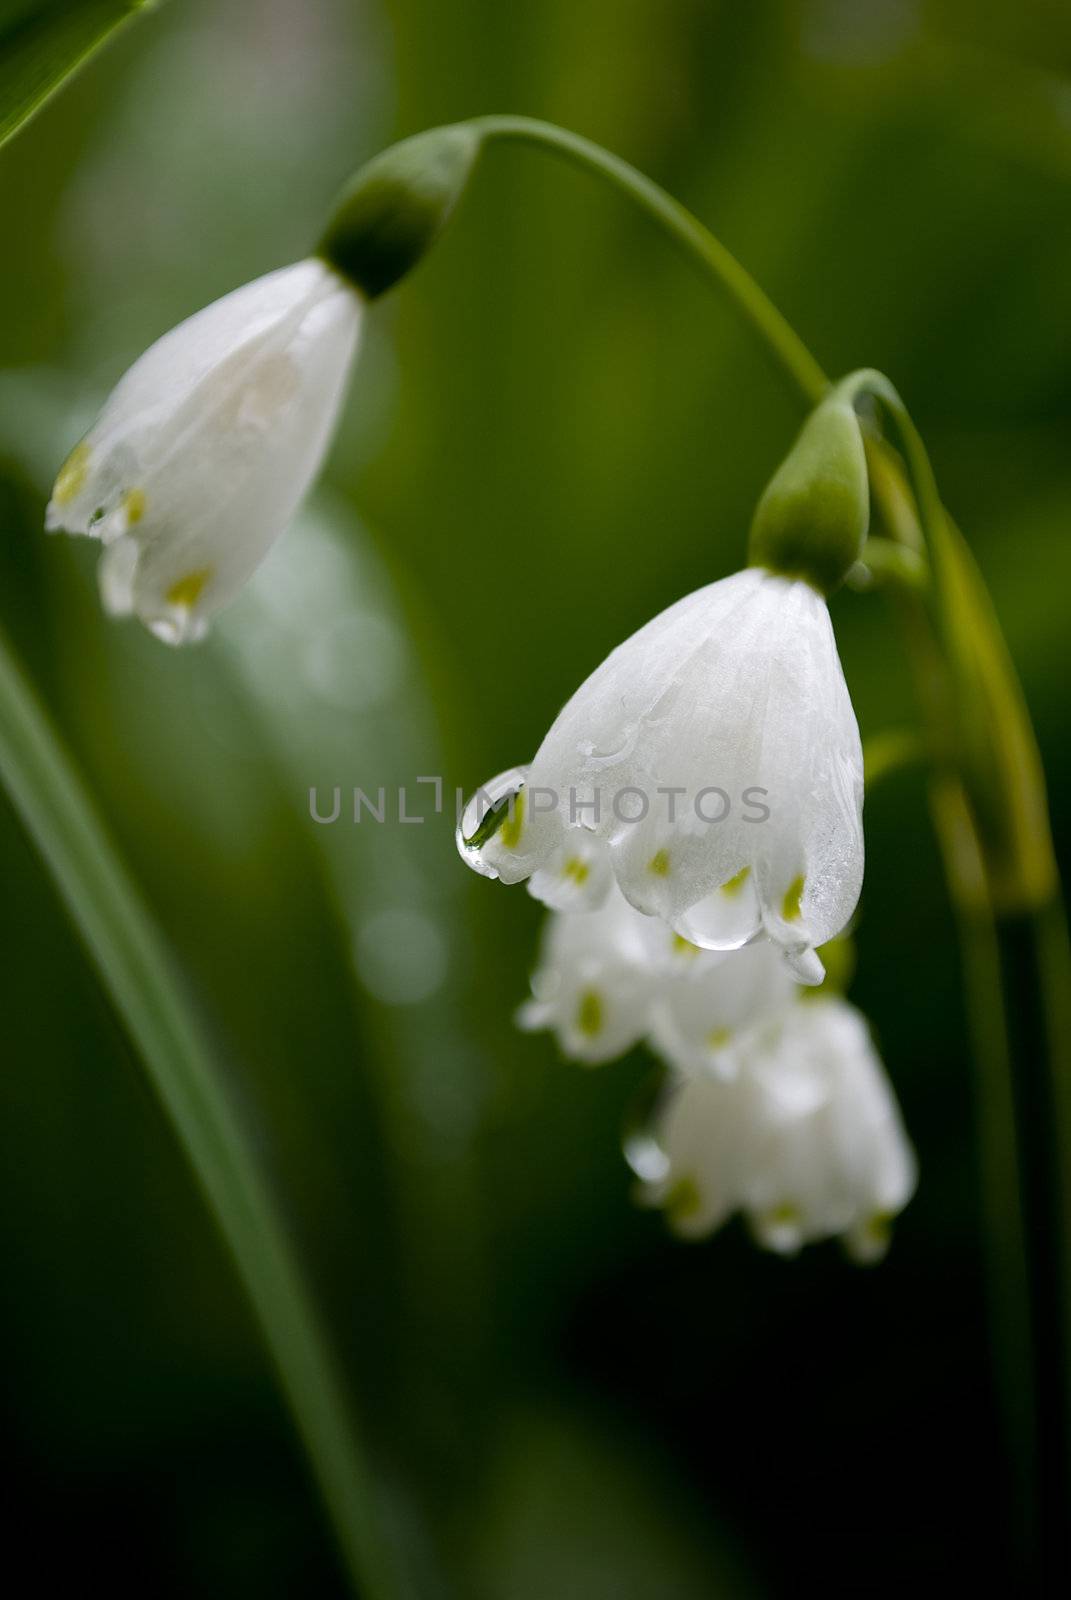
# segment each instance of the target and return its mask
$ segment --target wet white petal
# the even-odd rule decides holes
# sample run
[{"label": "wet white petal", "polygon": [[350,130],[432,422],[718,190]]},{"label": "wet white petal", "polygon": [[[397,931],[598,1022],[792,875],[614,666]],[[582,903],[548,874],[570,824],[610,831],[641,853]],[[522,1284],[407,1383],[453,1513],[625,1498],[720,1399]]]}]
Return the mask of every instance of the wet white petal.
[{"label": "wet white petal", "polygon": [[[538,967],[532,981],[533,999],[522,1010],[519,1021],[527,1028],[553,1028],[565,1053],[578,1061],[609,1060],[645,1036],[670,1064],[684,1072],[734,1072],[736,1051],[752,1027],[777,1020],[798,990],[781,950],[763,937],[740,952],[705,951],[684,939],[659,919],[634,910],[609,876],[595,910],[553,911],[546,924]],[[590,883],[578,869],[589,860],[593,880],[604,866],[605,846],[583,831],[583,837],[567,835],[572,872],[559,871],[553,886],[559,891],[564,877],[581,897]]]},{"label": "wet white petal", "polygon": [[231,600],[285,528],[319,468],[335,422],[358,337],[362,305],[353,290],[324,263],[311,258],[245,285],[185,321],[154,344],[122,378],[96,422],[61,470],[46,515],[46,527],[99,538],[106,547],[99,572],[103,603],[112,614],[136,613],[158,636],[175,644],[202,634],[208,617]]},{"label": "wet white petal", "polygon": [[604,903],[614,883],[613,873],[607,849],[603,841],[590,831],[580,826],[568,830],[558,848],[552,852],[545,865],[536,870],[528,881],[529,892],[551,909],[561,912],[571,912],[595,909]]},{"label": "wet white petal", "polygon": [[571,1059],[591,1064],[612,1060],[636,1044],[646,1033],[652,992],[660,968],[652,941],[658,939],[660,930],[652,920],[638,915],[615,891],[598,910],[551,914],[545,929],[539,965],[532,981],[533,998],[520,1011],[518,1021],[523,1028],[553,1030],[563,1053]]},{"label": "wet white petal", "polygon": [[777,1028],[757,1031],[735,1077],[697,1077],[683,1080],[662,1112],[656,1137],[667,1159],[666,1172],[645,1190],[649,1201],[666,1206],[675,1225],[686,1233],[710,1232],[735,1211],[743,1212],[761,1245],[788,1254],[807,1242],[840,1235],[857,1260],[877,1260],[886,1248],[890,1221],[909,1200],[916,1183],[916,1163],[890,1086],[861,1014],[843,1000],[822,998],[795,1003]]},{"label": "wet white petal", "polygon": [[711,948],[738,948],[762,930],[792,958],[800,982],[817,983],[822,971],[813,949],[842,931],[856,906],[863,873],[861,745],[825,602],[809,585],[752,568],[704,588],[670,607],[614,651],[564,706],[532,762],[514,829],[491,838],[481,851],[504,882],[518,881],[547,868],[562,850],[572,812],[582,805],[585,823],[606,843],[617,882],[632,905],[662,918],[689,941]]},{"label": "wet white petal", "polygon": [[780,949],[763,938],[740,950],[721,954],[695,950],[692,960],[682,959],[676,972],[660,985],[652,1009],[650,1039],[656,1051],[683,1074],[736,1075],[742,1052],[750,1048],[753,1029],[777,1022],[799,992]]}]

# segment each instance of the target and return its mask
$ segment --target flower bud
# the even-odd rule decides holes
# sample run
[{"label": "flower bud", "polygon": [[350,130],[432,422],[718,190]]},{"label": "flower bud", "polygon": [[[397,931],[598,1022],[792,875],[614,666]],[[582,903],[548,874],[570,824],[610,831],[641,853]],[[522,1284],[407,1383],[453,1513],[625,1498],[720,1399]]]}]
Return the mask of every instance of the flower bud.
[{"label": "flower bud", "polygon": [[794,445],[770,481],[759,502],[750,532],[749,561],[784,576],[804,579],[825,596],[836,590],[860,554],[869,519],[868,476],[862,434],[853,407],[835,394],[818,406],[804,425]]},{"label": "flower bud", "polygon": [[480,144],[479,132],[463,124],[431,129],[393,146],[366,163],[343,192],[317,251],[368,298],[379,296],[400,280],[422,257],[443,230],[470,176]]}]

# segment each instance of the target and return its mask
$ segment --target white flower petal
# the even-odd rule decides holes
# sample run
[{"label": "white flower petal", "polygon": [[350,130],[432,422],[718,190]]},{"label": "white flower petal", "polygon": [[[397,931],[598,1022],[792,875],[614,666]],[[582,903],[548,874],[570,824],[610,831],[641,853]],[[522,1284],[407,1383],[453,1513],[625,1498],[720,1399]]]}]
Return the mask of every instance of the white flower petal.
[{"label": "white flower petal", "polygon": [[232,599],[290,520],[318,470],[336,419],[358,338],[362,305],[353,290],[324,263],[311,258],[248,284],[191,317],[154,344],[123,377],[96,422],[60,472],[46,515],[46,527],[94,536],[117,554],[103,565],[100,581],[106,605],[115,612],[135,612],[160,636],[174,643],[202,634],[207,617]]},{"label": "white flower petal", "polygon": [[613,873],[606,847],[602,840],[585,828],[577,827],[568,830],[557,850],[552,853],[545,866],[538,869],[528,881],[529,892],[549,908],[561,912],[594,910],[604,903],[614,883]]},{"label": "white flower petal", "polygon": [[767,940],[759,940],[741,950],[718,955],[697,951],[691,970],[684,962],[676,976],[661,985],[652,1008],[651,1039],[655,1048],[678,1070],[689,1075],[709,1073],[732,1076],[739,1070],[740,1052],[748,1047],[751,1031],[779,1020],[798,992],[781,952]]},{"label": "white flower petal", "polygon": [[565,1056],[589,1064],[612,1060],[639,1042],[647,1030],[651,993],[659,970],[655,947],[660,931],[657,925],[633,911],[615,891],[598,910],[551,914],[546,925],[538,968],[532,979],[533,1000],[522,1007],[518,1020],[525,1027],[552,1029]]},{"label": "white flower petal", "polygon": [[637,910],[660,917],[691,942],[712,948],[737,948],[763,930],[793,959],[802,982],[816,982],[821,972],[812,950],[842,930],[857,904],[863,868],[861,745],[825,602],[810,585],[755,569],[741,572],[681,599],[617,648],[577,691],[554,722],[530,767],[519,825],[481,850],[503,881],[519,881],[546,868],[562,847],[567,823],[582,805],[585,825],[606,842],[619,887]]},{"label": "white flower petal", "polygon": [[878,1260],[887,1243],[890,1219],[908,1202],[916,1184],[916,1163],[890,1086],[861,1015],[843,1000],[821,997],[793,1004],[778,1027],[753,1031],[734,1077],[700,1076],[683,1080],[670,1106],[664,1109],[656,1138],[667,1156],[667,1170],[647,1192],[651,1201],[674,1207],[674,1226],[681,1226],[681,1193],[686,1194],[688,1231],[709,1231],[734,1211],[742,1211],[761,1245],[788,1254],[808,1242],[841,1234],[856,1260]]}]

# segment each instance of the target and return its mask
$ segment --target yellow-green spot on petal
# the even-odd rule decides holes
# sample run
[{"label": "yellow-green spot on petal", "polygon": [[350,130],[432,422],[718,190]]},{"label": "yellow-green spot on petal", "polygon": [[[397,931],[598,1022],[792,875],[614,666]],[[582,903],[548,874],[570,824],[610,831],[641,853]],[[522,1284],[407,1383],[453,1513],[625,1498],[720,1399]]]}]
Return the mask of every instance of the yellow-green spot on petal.
[{"label": "yellow-green spot on petal", "polygon": [[193,572],[175,582],[166,593],[165,599],[169,605],[189,609],[193,607],[201,596],[212,574],[212,568],[204,568]]},{"label": "yellow-green spot on petal", "polygon": [[128,527],[133,526],[142,520],[147,506],[147,499],[144,491],[139,488],[133,488],[125,492],[122,501]]},{"label": "yellow-green spot on petal", "polygon": [[792,921],[799,920],[801,913],[801,901],[805,883],[804,875],[798,875],[789,886],[784,895],[782,903],[782,916],[785,921]]},{"label": "yellow-green spot on petal", "polygon": [[590,875],[590,869],[589,864],[579,857],[573,856],[566,861],[562,870],[562,877],[571,880],[578,886],[582,886],[587,880]]},{"label": "yellow-green spot on petal", "polygon": [[88,474],[90,458],[90,450],[88,444],[83,441],[76,446],[62,466],[55,482],[52,498],[55,504],[62,507],[67,505],[75,499],[85,484]]},{"label": "yellow-green spot on petal", "polygon": [[680,934],[674,934],[672,942],[673,953],[684,957],[691,958],[699,954],[700,947],[690,941]]},{"label": "yellow-green spot on petal", "polygon": [[733,897],[739,894],[750,875],[751,869],[750,865],[745,865],[741,870],[723,884],[720,892],[726,896]]},{"label": "yellow-green spot on petal", "polygon": [[732,1030],[724,1026],[713,1028],[707,1035],[707,1043],[709,1050],[718,1051],[725,1048],[730,1042],[732,1038]]},{"label": "yellow-green spot on petal", "polygon": [[508,849],[515,849],[519,843],[523,826],[525,796],[523,790],[512,797],[508,803],[506,818],[500,827],[498,836],[501,843]]},{"label": "yellow-green spot on petal", "polygon": [[594,1038],[602,1031],[604,1020],[603,1002],[600,993],[594,989],[587,989],[580,995],[576,1016],[576,1026],[579,1033],[588,1038]]},{"label": "yellow-green spot on petal", "polygon": [[691,1176],[683,1176],[674,1183],[664,1201],[664,1208],[667,1219],[671,1226],[686,1223],[700,1211],[702,1203],[702,1197],[697,1181]]},{"label": "yellow-green spot on petal", "polygon": [[670,855],[666,849],[659,849],[648,863],[648,871],[652,874],[659,877],[665,877],[669,875],[670,867]]},{"label": "yellow-green spot on petal", "polygon": [[873,1214],[865,1220],[862,1231],[867,1242],[876,1248],[887,1249],[891,1238],[891,1229],[893,1218],[889,1213],[878,1213]]}]

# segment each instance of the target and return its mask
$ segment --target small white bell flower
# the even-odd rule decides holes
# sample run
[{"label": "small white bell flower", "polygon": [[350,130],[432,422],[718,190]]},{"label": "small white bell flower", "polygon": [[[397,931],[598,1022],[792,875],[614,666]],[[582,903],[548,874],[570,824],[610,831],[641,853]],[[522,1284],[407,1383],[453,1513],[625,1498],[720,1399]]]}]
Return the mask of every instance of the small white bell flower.
[{"label": "small white bell flower", "polygon": [[607,1062],[625,1053],[644,1037],[648,1025],[652,992],[660,972],[661,935],[669,933],[652,919],[639,915],[615,891],[598,910],[552,914],[544,930],[539,967],[532,979],[533,997],[518,1011],[518,1025],[527,1030],[552,1029],[566,1057],[590,1065]]},{"label": "small white bell flower", "polygon": [[137,614],[158,637],[174,645],[202,636],[210,615],[231,601],[290,521],[320,466],[334,426],[358,340],[363,300],[352,285],[324,260],[312,256],[241,287],[189,318],[153,344],[121,379],[92,428],[61,468],[46,515],[46,527],[99,538],[104,548],[98,573],[103,601],[111,615]]},{"label": "small white bell flower", "polygon": [[[539,966],[532,980],[533,998],[522,1007],[518,1021],[527,1029],[552,1028],[566,1057],[591,1064],[611,1060],[644,1038],[675,1067],[684,1072],[735,1072],[737,1048],[755,1025],[775,1021],[799,991],[780,950],[765,938],[737,952],[707,952],[683,939],[659,919],[642,914],[630,906],[612,880],[599,909],[552,912],[544,929]],[[583,887],[585,870],[597,874],[605,847],[588,835],[589,844],[570,835],[565,862],[556,875],[566,883]]]},{"label": "small white bell flower", "polygon": [[858,727],[841,668],[825,598],[810,582],[751,567],[677,601],[612,652],[566,704],[543,741],[505,823],[474,844],[470,818],[462,824],[461,855],[484,874],[513,882],[554,871],[575,820],[607,845],[613,874],[628,900],[641,911],[660,916],[683,938],[704,948],[736,949],[763,932],[786,952],[802,982],[820,982],[823,969],[813,949],[842,932],[856,906],[863,876],[862,757]]},{"label": "small white bell flower", "polygon": [[735,1076],[753,1043],[753,1030],[776,1024],[800,992],[780,948],[763,937],[737,951],[707,952],[675,936],[679,953],[673,968],[656,988],[651,1010],[649,1041],[654,1050],[682,1075]]},{"label": "small white bell flower", "polygon": [[688,1237],[710,1233],[739,1210],[746,1216],[759,1243],[776,1252],[790,1255],[809,1242],[839,1235],[856,1261],[876,1261],[887,1249],[890,1222],[913,1195],[917,1165],[889,1083],[860,1012],[841,999],[820,997],[794,1005],[776,1030],[758,1030],[735,1078],[699,1077],[682,1080],[662,1110],[655,1136],[664,1160],[656,1173],[648,1150],[644,1173],[646,1199],[665,1207],[674,1228]]}]

